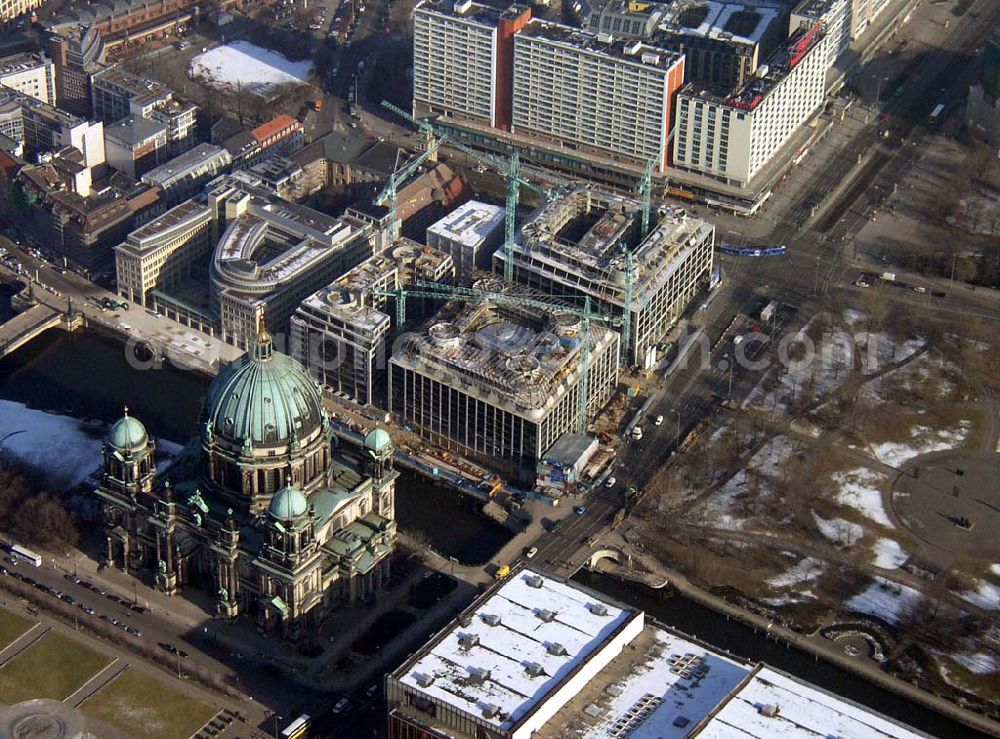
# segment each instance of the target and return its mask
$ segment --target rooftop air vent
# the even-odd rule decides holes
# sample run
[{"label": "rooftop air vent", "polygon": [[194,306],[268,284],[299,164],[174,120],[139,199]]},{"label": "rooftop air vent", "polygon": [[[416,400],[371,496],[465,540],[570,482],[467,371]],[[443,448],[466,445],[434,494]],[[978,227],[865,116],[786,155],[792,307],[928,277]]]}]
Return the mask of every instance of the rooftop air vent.
[{"label": "rooftop air vent", "polygon": [[434,683],[434,678],[432,675],[419,673],[414,676],[419,687],[424,688],[430,687]]},{"label": "rooftop air vent", "polygon": [[608,614],[607,608],[602,604],[598,603],[588,604],[588,608],[591,613],[596,616],[607,616]]},{"label": "rooftop air vent", "polygon": [[469,670],[469,676],[466,681],[471,685],[481,685],[491,678],[491,671],[478,667],[474,667]]},{"label": "rooftop air vent", "polygon": [[566,656],[568,653],[564,646],[559,643],[551,643],[546,646],[548,654],[555,656]]},{"label": "rooftop air vent", "polygon": [[500,616],[493,614],[484,614],[482,617],[483,622],[492,627],[500,626],[501,622]]},{"label": "rooftop air vent", "polygon": [[483,708],[482,713],[483,717],[487,719],[491,719],[495,718],[499,714],[500,710],[499,706],[492,704],[486,704]]},{"label": "rooftop air vent", "polygon": [[628,55],[634,56],[639,52],[642,47],[642,42],[637,40],[627,44],[624,48],[624,52]]},{"label": "rooftop air vent", "polygon": [[598,43],[609,44],[613,43],[614,38],[611,34],[604,32],[599,32],[597,36]]},{"label": "rooftop air vent", "polygon": [[480,644],[480,642],[478,634],[468,633],[466,634],[460,634],[458,638],[459,642],[461,648],[467,651]]},{"label": "rooftop air vent", "polygon": [[540,609],[535,611],[535,615],[542,621],[546,623],[552,622],[556,618],[556,613],[547,609]]},{"label": "rooftop air vent", "polygon": [[541,589],[543,586],[544,582],[542,578],[536,575],[528,575],[525,579],[527,585],[532,588]]},{"label": "rooftop air vent", "polygon": [[776,704],[765,704],[760,706],[758,710],[761,715],[772,718],[777,716],[780,712],[780,707]]},{"label": "rooftop air vent", "polygon": [[529,662],[524,665],[526,673],[533,678],[546,675],[545,671],[541,664],[534,662]]}]

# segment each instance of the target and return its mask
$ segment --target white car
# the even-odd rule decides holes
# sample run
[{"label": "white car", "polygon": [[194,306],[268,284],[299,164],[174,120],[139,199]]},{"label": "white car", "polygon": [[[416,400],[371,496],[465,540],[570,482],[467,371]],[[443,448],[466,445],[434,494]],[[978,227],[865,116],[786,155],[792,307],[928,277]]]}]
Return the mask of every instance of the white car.
[{"label": "white car", "polygon": [[605,482],[605,487],[610,488],[614,487],[615,483],[617,482],[615,477],[612,476],[607,478]]},{"label": "white car", "polygon": [[662,415],[657,415],[654,421],[654,426],[658,426],[657,427],[662,425],[664,421],[664,416]]},{"label": "white car", "polygon": [[529,559],[533,558],[537,554],[538,550],[536,546],[531,546],[525,550],[525,558]]}]

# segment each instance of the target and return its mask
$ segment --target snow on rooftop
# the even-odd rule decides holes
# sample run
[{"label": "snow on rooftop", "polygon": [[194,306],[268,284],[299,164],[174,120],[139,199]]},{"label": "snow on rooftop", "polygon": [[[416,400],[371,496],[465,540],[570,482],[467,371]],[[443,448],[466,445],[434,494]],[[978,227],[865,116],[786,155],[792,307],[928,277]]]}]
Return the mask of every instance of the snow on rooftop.
[{"label": "snow on rooftop", "polygon": [[728,739],[733,736],[770,738],[777,737],[881,737],[918,738],[926,735],[795,678],[767,667],[761,667],[745,685],[722,706],[697,736],[709,739]]},{"label": "snow on rooftop", "polygon": [[653,628],[655,643],[647,653],[648,659],[634,666],[628,675],[614,682],[608,701],[596,725],[588,727],[584,735],[589,737],[628,736],[632,739],[665,739],[686,737],[696,723],[701,720],[750,674],[751,666],[722,655],[702,645],[662,629]]},{"label": "snow on rooftop", "polygon": [[579,665],[595,655],[612,635],[638,613],[632,610],[624,610],[571,585],[525,570],[505,583],[473,612],[466,625],[459,621],[411,665],[399,681],[429,697],[486,720],[498,728],[509,729],[554,690]]},{"label": "snow on rooftop", "polygon": [[483,243],[493,231],[500,227],[504,220],[505,208],[476,201],[468,201],[450,214],[428,227],[428,232],[449,240],[459,242],[466,246],[473,247]]}]

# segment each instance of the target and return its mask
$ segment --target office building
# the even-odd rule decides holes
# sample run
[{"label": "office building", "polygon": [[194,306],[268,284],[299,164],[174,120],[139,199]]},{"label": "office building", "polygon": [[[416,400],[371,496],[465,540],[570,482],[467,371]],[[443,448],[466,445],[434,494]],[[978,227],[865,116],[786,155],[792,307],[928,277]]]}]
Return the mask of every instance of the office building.
[{"label": "office building", "polygon": [[667,145],[675,93],[683,84],[684,62],[683,56],[638,40],[617,40],[534,19],[514,36],[513,132],[542,138],[559,145],[598,151],[628,158],[644,164],[651,159],[658,160],[657,171],[665,169],[669,156]]},{"label": "office building", "polygon": [[685,82],[695,82],[716,89],[727,91],[745,84],[755,73],[762,60],[774,50],[786,36],[784,21],[787,11],[779,4],[757,1],[752,4],[714,0],[678,0],[666,7],[664,18],[654,38],[658,43],[685,56]]},{"label": "office building", "polygon": [[993,149],[1000,150],[1000,32],[994,32],[985,44],[980,55],[981,63],[978,77],[970,87],[968,97],[966,114],[970,129],[980,134]]},{"label": "office building", "polygon": [[290,115],[281,114],[250,131],[259,147],[262,159],[272,156],[288,157],[303,146],[304,140],[304,129],[301,123]]},{"label": "office building", "polygon": [[821,43],[824,31],[818,22],[811,27],[798,29],[784,46],[769,57],[747,84],[729,94],[719,95],[696,83],[686,85],[677,96],[677,131],[673,144],[673,164],[676,168],[704,175],[728,184],[746,187],[794,133],[818,111],[825,97],[826,51]]},{"label": "office building", "polygon": [[[0,89],[0,105],[7,118],[5,129],[11,132],[20,131],[26,152],[30,156],[58,151],[68,146],[76,147],[83,155],[83,164],[88,168],[96,167],[105,162],[103,127],[102,122],[90,122],[47,104],[32,96],[9,89]],[[20,127],[14,120],[20,115]]]},{"label": "office building", "polygon": [[[454,267],[450,256],[439,251],[402,239],[379,255],[373,256],[303,301],[291,319],[291,353],[330,394],[344,393],[362,405],[383,402],[392,323],[388,303],[397,301],[374,291],[390,292],[412,284],[417,280],[449,284],[454,280]],[[425,301],[414,298],[406,301],[407,317],[419,316],[426,307]]]},{"label": "office building", "polygon": [[23,53],[0,58],[0,85],[31,97],[52,106],[56,106],[55,68],[52,61],[38,54],[29,54]]},{"label": "office building", "polygon": [[209,144],[199,144],[193,148],[142,175],[142,181],[160,187],[164,194],[165,201],[170,204],[175,204],[194,195],[208,182],[220,174],[229,170],[231,162],[230,154],[223,148]]},{"label": "office building", "polygon": [[817,23],[821,24],[825,32],[822,41],[823,51],[827,67],[833,66],[839,56],[849,48],[852,38],[852,23],[855,0],[804,0],[792,10],[789,20],[789,35],[792,35],[802,27],[809,28]]},{"label": "office building", "polygon": [[[591,322],[589,335],[584,334],[581,318],[541,294],[488,277],[475,284],[486,292],[467,303],[449,303],[421,330],[406,333],[390,357],[389,395],[390,409],[432,443],[475,457],[520,482],[533,481],[537,461],[563,432],[577,427],[583,409],[588,418],[605,405],[618,381],[619,334],[597,321]],[[580,398],[582,378],[587,378],[586,397]],[[503,291],[505,298],[490,299],[489,294]],[[582,341],[588,341],[589,353],[583,352]]]},{"label": "office building", "polygon": [[619,38],[650,38],[664,17],[666,6],[657,3],[639,2],[632,0],[612,0],[611,2],[592,8],[588,5],[584,8],[585,15],[582,24],[585,29],[594,34],[604,33]]},{"label": "office building", "polygon": [[166,290],[181,284],[191,277],[192,267],[199,262],[212,250],[212,211],[205,205],[192,199],[174,207],[162,215],[134,230],[115,249],[118,294],[131,302],[169,315],[190,325],[209,327],[212,322],[194,320],[190,312],[171,312],[165,309],[175,302],[167,297]]},{"label": "office building", "polygon": [[260,320],[265,319],[270,332],[285,338],[289,333],[289,320],[301,301],[374,254],[374,235],[369,224],[348,216],[333,218],[317,211],[269,196],[263,189],[237,177],[222,177],[206,191],[218,239],[210,260],[210,291],[222,340],[245,348],[256,334]]},{"label": "office building", "polygon": [[194,147],[197,118],[197,105],[178,99],[175,92],[158,81],[146,79],[118,66],[103,69],[92,76],[91,85],[93,115],[107,124],[112,124],[129,117],[141,117],[164,125],[167,133],[167,156],[173,158]]},{"label": "office building", "polygon": [[[714,225],[688,216],[682,209],[666,207],[652,211],[649,235],[640,239],[642,202],[591,187],[580,187],[541,206],[522,226],[521,236],[514,248],[513,280],[551,295],[577,296],[577,307],[583,307],[584,298],[590,296],[592,311],[621,319],[626,312],[628,260],[623,247],[631,248],[633,270],[628,338],[623,343],[623,362],[646,366],[655,360],[656,347],[670,327],[674,324],[697,293],[708,285],[713,263]],[[496,272],[503,273],[505,256],[502,250],[494,256]]]},{"label": "office building", "polygon": [[450,256],[454,263],[458,282],[463,285],[472,282],[474,271],[490,269],[494,251],[502,244],[504,238],[505,212],[504,208],[475,201],[468,201],[444,218],[431,225],[426,232],[426,242],[428,246],[442,251]]},{"label": "office building", "polygon": [[56,103],[60,108],[75,115],[86,117],[91,115],[91,75],[102,68],[106,50],[100,33],[94,24],[65,24],[50,30],[48,41],[48,53],[55,67]]},{"label": "office building", "polygon": [[166,158],[167,144],[167,134],[166,127],[159,123],[142,118],[129,117],[104,128],[104,135],[106,160],[108,165],[124,173],[134,180],[160,164]]},{"label": "office building", "polygon": [[434,113],[460,116],[506,130],[511,127],[512,65],[514,36],[532,17],[527,6],[512,5],[504,11],[468,0],[422,0],[414,11],[414,89],[413,112],[416,116]]},{"label": "office building", "polygon": [[584,587],[526,569],[496,583],[387,677],[388,739],[548,739],[618,737],[725,737],[810,739],[817,736],[883,737],[887,739],[921,739],[925,734],[765,664],[746,661],[647,618],[646,614]]}]

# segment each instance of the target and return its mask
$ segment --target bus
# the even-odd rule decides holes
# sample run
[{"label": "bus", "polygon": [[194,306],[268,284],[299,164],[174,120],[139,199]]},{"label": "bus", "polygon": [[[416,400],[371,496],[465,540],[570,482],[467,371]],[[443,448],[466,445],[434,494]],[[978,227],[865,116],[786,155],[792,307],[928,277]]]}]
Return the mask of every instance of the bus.
[{"label": "bus", "polygon": [[302,739],[308,736],[308,733],[311,726],[311,717],[307,714],[303,714],[296,719],[285,728],[281,734],[282,739]]},{"label": "bus", "polygon": [[26,548],[19,545],[13,545],[10,550],[11,554],[27,561],[36,567],[40,567],[42,563],[42,557],[36,553]]},{"label": "bus", "polygon": [[720,244],[715,247],[720,253],[732,256],[744,257],[755,257],[778,256],[784,255],[788,249],[785,245],[761,247]]},{"label": "bus", "polygon": [[933,124],[939,122],[946,106],[942,103],[938,103],[933,110],[930,115],[930,120]]}]

